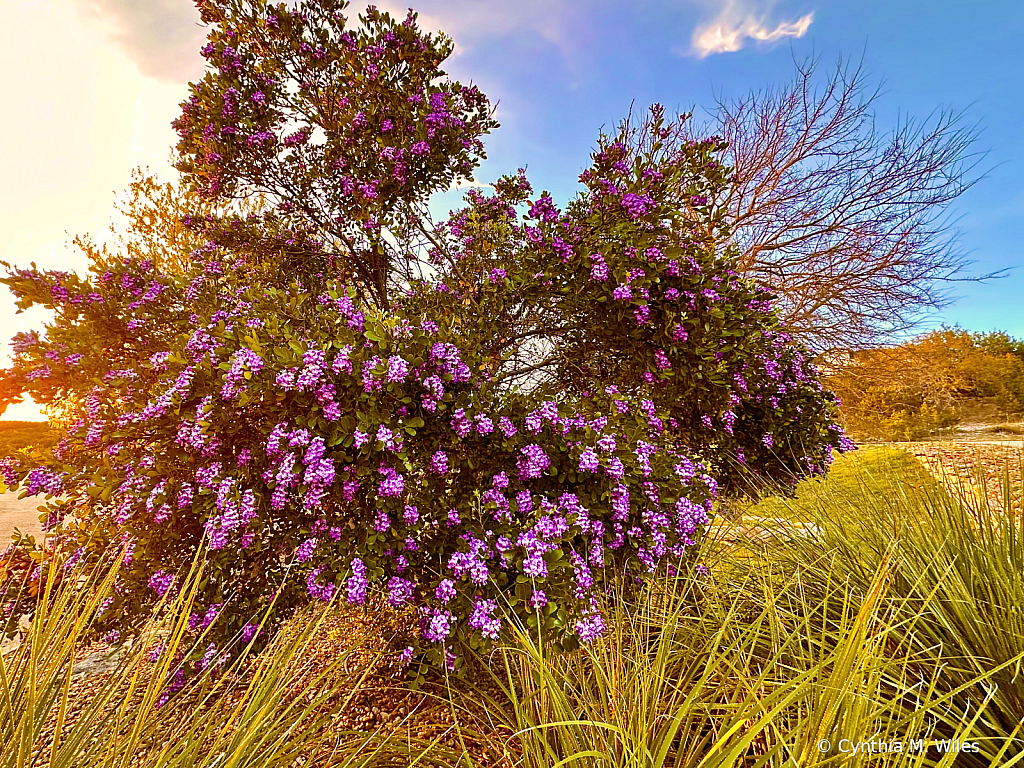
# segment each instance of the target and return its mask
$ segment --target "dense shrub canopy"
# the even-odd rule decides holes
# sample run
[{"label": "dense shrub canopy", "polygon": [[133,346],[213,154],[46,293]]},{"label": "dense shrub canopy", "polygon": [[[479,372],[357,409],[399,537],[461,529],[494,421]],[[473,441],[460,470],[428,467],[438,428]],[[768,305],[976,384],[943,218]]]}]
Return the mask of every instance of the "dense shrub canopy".
[{"label": "dense shrub canopy", "polygon": [[[268,196],[267,210],[250,216],[186,216],[185,225],[204,239],[183,274],[166,274],[133,257],[93,268],[89,276],[15,269],[5,281],[24,308],[37,303],[55,310],[45,333],[21,335],[6,385],[43,403],[63,401],[76,416],[51,459],[6,461],[4,478],[33,492],[61,493],[76,519],[60,531],[67,565],[92,560],[111,545],[126,547],[124,576],[103,608],[108,626],[129,631],[176,582],[176,571],[199,551],[207,566],[195,627],[221,616],[205,665],[235,633],[250,641],[269,606],[276,621],[309,597],[363,602],[378,589],[393,606],[416,606],[420,618],[419,647],[429,661],[456,664],[457,647],[493,641],[513,613],[566,647],[602,633],[598,596],[608,568],[625,568],[642,581],[667,557],[680,567],[720,488],[739,489],[750,477],[794,479],[826,469],[833,450],[851,447],[833,420],[833,401],[805,356],[778,326],[767,294],[736,277],[731,259],[696,234],[728,227],[716,202],[726,179],[718,140],[678,143],[679,125],[654,108],[644,124],[601,137],[581,193],[563,209],[532,190],[523,173],[500,179],[489,196],[471,189],[466,207],[431,227],[421,208],[428,196],[471,172],[491,120],[484,95],[438,78],[449,44],[418,31],[414,14],[400,24],[371,10],[358,31],[348,31],[340,2],[303,3],[295,10],[224,1],[201,5],[212,27],[208,71],[178,119],[182,170],[208,198],[256,190]],[[700,213],[699,227],[678,213],[682,203]]]}]

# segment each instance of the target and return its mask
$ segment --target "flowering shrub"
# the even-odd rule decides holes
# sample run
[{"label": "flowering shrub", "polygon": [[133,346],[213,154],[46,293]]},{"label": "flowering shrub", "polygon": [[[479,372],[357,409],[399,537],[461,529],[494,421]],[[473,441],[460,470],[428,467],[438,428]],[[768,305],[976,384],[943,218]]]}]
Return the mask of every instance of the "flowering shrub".
[{"label": "flowering shrub", "polygon": [[[768,295],[736,278],[715,199],[726,173],[714,160],[719,141],[674,146],[658,107],[644,128],[650,147],[624,127],[613,141],[603,137],[581,195],[561,211],[546,193],[534,199],[524,174],[500,179],[489,197],[471,190],[467,207],[430,231],[415,206],[473,166],[478,134],[490,128],[482,95],[438,81],[437,58],[451,49],[418,33],[413,14],[401,26],[371,9],[359,34],[345,32],[340,3],[302,4],[296,11],[205,1],[204,19],[216,22],[206,53],[214,64],[177,121],[183,169],[207,197],[280,184],[274,209],[252,217],[197,217],[184,223],[206,239],[183,274],[157,274],[152,262],[126,258],[85,278],[60,272],[13,269],[5,280],[23,308],[36,304],[55,310],[45,334],[21,335],[4,389],[67,405],[68,432],[49,458],[6,460],[1,467],[7,484],[59,496],[75,521],[56,530],[70,558],[53,568],[94,561],[113,545],[125,549],[123,574],[103,607],[103,623],[114,631],[132,631],[160,598],[178,588],[176,572],[199,552],[206,566],[194,627],[215,627],[213,659],[233,635],[253,639],[258,617],[273,604],[274,622],[308,599],[366,602],[374,593],[419,612],[419,652],[431,663],[456,665],[459,646],[483,646],[497,638],[514,614],[567,648],[602,634],[599,596],[607,568],[625,568],[641,582],[667,557],[682,558],[706,521],[720,484],[738,485],[737,461],[766,477],[824,472],[833,449],[847,447],[813,369],[777,326]],[[298,100],[323,109],[327,83],[338,104],[310,131],[284,107]],[[405,237],[412,222],[430,237],[426,254]],[[300,78],[297,90],[279,84],[285,75]]]},{"label": "flowering shrub", "polygon": [[[470,191],[467,208],[454,213],[430,251],[438,277],[418,283],[406,304],[422,312],[454,312],[462,316],[457,328],[468,332],[467,344],[486,346],[492,370],[507,381],[579,397],[608,389],[615,409],[630,409],[663,440],[705,456],[723,487],[752,489],[751,480],[776,477],[793,485],[800,476],[821,473],[830,464],[833,450],[853,447],[835,422],[835,397],[823,389],[814,366],[778,324],[769,293],[740,279],[731,265],[736,254],[728,246],[728,227],[714,201],[724,190],[727,172],[715,159],[722,142],[679,143],[683,119],[668,123],[656,104],[638,137],[627,121],[614,138],[602,137],[591,167],[580,176],[587,189],[561,211],[546,193],[530,202],[531,187],[523,172],[497,182],[493,196]],[[486,336],[475,331],[480,327],[501,329]]]},{"label": "flowering shrub", "polygon": [[251,2],[201,0],[198,4],[203,20],[212,23],[208,44],[201,50],[209,65],[207,75],[195,85],[174,126],[180,139],[178,167],[202,195],[215,200],[256,191],[279,202],[275,213],[294,226],[312,224],[320,240],[332,243],[334,272],[345,278],[363,300],[383,310],[389,306],[389,290],[408,259],[389,243],[406,239],[424,217],[428,195],[470,175],[484,155],[481,137],[496,126],[487,98],[477,88],[444,79],[439,66],[453,50],[447,37],[422,33],[412,12],[400,24],[369,6],[360,26],[349,27],[343,0],[302,1],[294,9]]},{"label": "flowering shrub", "polygon": [[[218,286],[199,287],[191,301],[217,310],[193,317],[186,332],[134,371],[113,370],[99,377],[86,398],[85,411],[46,468],[5,465],[6,482],[74,497],[81,522],[64,536],[82,534],[83,558],[97,557],[114,541],[128,545],[125,575],[105,609],[121,629],[174,586],[173,572],[201,545],[207,563],[206,604],[231,607],[221,632],[240,632],[281,588],[280,603],[295,605],[305,596],[329,600],[340,588],[351,602],[364,602],[372,583],[386,588],[391,605],[419,604],[423,612],[423,639],[436,646],[437,661],[455,636],[495,639],[507,607],[527,617],[551,604],[543,619],[553,631],[590,639],[598,629],[595,574],[614,558],[648,574],[667,553],[679,556],[706,519],[716,484],[701,465],[665,446],[649,443],[649,426],[596,401],[539,402],[500,394],[500,380],[479,375],[481,353],[446,342],[447,330],[430,321],[414,324],[398,312],[384,319],[358,312],[350,296],[335,289],[314,298],[295,282],[286,290],[250,286],[226,295]],[[116,304],[129,275],[143,276],[144,265],[128,263],[120,275],[97,286],[114,294],[103,306]],[[306,299],[307,312],[285,324],[276,315],[279,307],[300,305]],[[21,365],[52,350],[57,345],[42,342],[22,352]],[[184,278],[162,282],[170,293],[190,291]],[[43,278],[19,285],[35,289]]]}]

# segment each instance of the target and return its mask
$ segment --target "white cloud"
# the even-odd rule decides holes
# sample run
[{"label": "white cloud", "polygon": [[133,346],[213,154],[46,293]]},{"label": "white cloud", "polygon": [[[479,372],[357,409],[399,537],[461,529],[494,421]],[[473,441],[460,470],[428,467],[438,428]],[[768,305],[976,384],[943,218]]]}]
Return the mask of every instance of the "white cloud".
[{"label": "white cloud", "polygon": [[139,68],[140,72],[163,82],[180,83],[197,79],[202,75],[205,63],[199,52],[206,38],[206,29],[201,25],[196,7],[188,0],[74,0],[86,15],[99,22],[108,36],[117,43]]},{"label": "white cloud", "polygon": [[806,33],[814,18],[813,12],[789,22],[778,22],[773,28],[766,19],[768,7],[759,12],[744,0],[733,0],[726,3],[718,15],[710,21],[697,27],[692,36],[690,53],[701,58],[717,53],[734,52],[743,48],[748,39],[765,43],[774,42],[785,37],[801,37]]},{"label": "white cloud", "polygon": [[[174,177],[167,159],[176,137],[170,125],[188,91],[184,85],[159,82],[141,73],[139,66],[94,23],[86,23],[79,0],[43,0],[20,3],[0,2],[0,70],[19,74],[8,79],[4,106],[19,119],[0,122],[0,259],[23,267],[34,261],[42,268],[84,272],[88,262],[80,251],[67,246],[75,235],[90,233],[99,244],[106,240],[115,196],[127,187],[133,166],[149,166],[164,181]],[[0,288],[0,366],[7,365],[8,341],[16,332],[40,328],[52,313],[38,308],[18,314],[8,291]],[[4,420],[19,418],[40,419],[38,407],[24,402],[3,413]]]},{"label": "white cloud", "polygon": [[474,180],[472,181],[464,179],[460,179],[447,191],[452,191],[467,188],[476,188],[480,189],[489,188],[494,188],[492,184],[482,182]]}]

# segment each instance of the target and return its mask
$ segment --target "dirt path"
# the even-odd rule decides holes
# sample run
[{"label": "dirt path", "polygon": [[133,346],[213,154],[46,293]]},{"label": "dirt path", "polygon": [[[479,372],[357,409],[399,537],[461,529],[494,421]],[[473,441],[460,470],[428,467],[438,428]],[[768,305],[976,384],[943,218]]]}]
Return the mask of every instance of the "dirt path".
[{"label": "dirt path", "polygon": [[15,528],[19,529],[22,533],[38,535],[42,532],[42,527],[38,517],[39,513],[37,509],[43,502],[44,496],[26,498],[19,500],[17,492],[8,492],[0,494],[0,551],[10,544],[12,534]]}]

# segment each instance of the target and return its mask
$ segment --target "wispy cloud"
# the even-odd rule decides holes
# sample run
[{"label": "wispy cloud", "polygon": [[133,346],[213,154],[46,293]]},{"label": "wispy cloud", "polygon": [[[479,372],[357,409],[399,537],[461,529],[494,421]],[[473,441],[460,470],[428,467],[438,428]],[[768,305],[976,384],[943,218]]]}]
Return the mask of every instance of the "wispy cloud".
[{"label": "wispy cloud", "polygon": [[206,36],[206,30],[200,25],[198,13],[192,3],[185,0],[75,0],[86,16],[100,23],[109,37],[116,42],[135,63],[143,74],[164,82],[177,83],[198,79],[203,73],[204,62],[199,53]]},{"label": "wispy cloud", "polygon": [[766,19],[770,7],[755,8],[746,0],[732,0],[727,2],[715,18],[695,29],[692,36],[690,53],[701,58],[718,53],[734,52],[742,49],[748,40],[766,43],[774,42],[785,37],[801,37],[806,33],[814,18],[813,11],[793,21],[784,21],[773,24]]},{"label": "wispy cloud", "polygon": [[[202,74],[204,63],[199,53],[206,36],[193,3],[188,0],[73,0],[87,16],[99,22],[110,39],[114,40],[136,64],[142,73],[162,81],[178,83],[196,79]],[[466,53],[485,41],[522,31],[533,33],[553,45],[569,58],[578,53],[576,39],[583,30],[584,11],[594,3],[590,0],[519,0],[508,2],[489,0],[419,0],[415,4],[421,26],[430,31],[444,31],[456,41],[455,55]],[[396,17],[404,19],[409,3],[405,0],[356,0],[347,12],[352,21],[371,2]]]},{"label": "wispy cloud", "polygon": [[[582,32],[587,11],[596,4],[592,0],[418,0],[414,7],[419,15],[420,26],[432,32],[443,31],[456,42],[456,55],[472,50],[480,42],[522,31],[532,32],[567,54],[574,52],[574,37]],[[352,4],[353,16],[371,3],[399,18],[404,18],[408,4],[407,0],[362,0]]]}]

